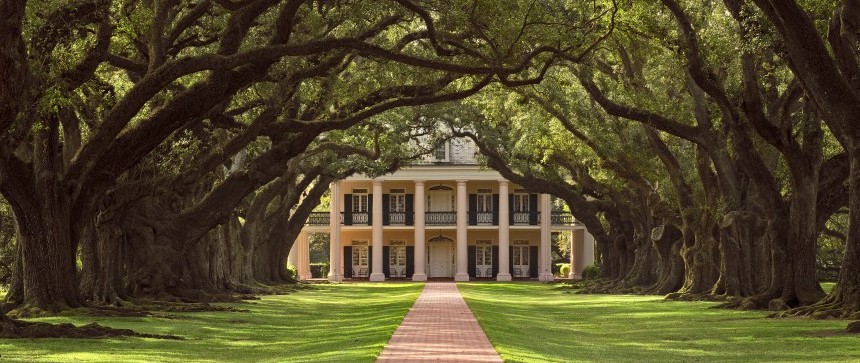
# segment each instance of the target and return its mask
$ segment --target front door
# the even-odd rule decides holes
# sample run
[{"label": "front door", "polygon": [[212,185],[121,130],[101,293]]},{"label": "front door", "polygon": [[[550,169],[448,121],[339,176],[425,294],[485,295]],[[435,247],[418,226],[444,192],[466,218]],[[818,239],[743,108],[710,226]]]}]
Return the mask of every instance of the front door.
[{"label": "front door", "polygon": [[369,277],[369,268],[368,263],[369,259],[368,252],[368,246],[358,246],[354,245],[352,249],[352,257],[353,277]]},{"label": "front door", "polygon": [[430,277],[451,277],[452,255],[451,243],[434,243],[430,245],[429,262],[430,266],[429,267]]},{"label": "front door", "polygon": [[529,277],[529,263],[530,259],[529,252],[529,246],[514,246],[513,249],[513,272],[512,270],[513,277]]},{"label": "front door", "polygon": [[492,247],[489,245],[479,245],[475,247],[476,255],[476,277],[492,277]]},{"label": "front door", "polygon": [[390,278],[406,277],[406,247],[401,245],[402,246],[391,246],[389,250],[389,264]]}]

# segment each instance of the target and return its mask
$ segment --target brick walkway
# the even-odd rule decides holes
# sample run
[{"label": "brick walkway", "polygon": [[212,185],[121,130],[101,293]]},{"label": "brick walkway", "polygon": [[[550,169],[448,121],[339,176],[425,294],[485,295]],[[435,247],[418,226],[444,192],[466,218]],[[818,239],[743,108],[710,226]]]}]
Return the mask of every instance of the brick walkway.
[{"label": "brick walkway", "polygon": [[456,284],[452,282],[429,282],[400,325],[378,358],[377,362],[503,362],[492,346],[457,289]]}]

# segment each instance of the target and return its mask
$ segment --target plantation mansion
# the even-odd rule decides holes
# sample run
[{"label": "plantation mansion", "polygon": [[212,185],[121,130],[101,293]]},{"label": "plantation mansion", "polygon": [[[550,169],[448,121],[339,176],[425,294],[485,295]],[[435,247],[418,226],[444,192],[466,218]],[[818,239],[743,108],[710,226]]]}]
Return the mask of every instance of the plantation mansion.
[{"label": "plantation mansion", "polygon": [[530,194],[521,186],[510,183],[495,171],[483,169],[477,165],[475,145],[464,139],[454,139],[438,147],[430,156],[392,174],[372,179],[357,174],[331,185],[331,212],[312,213],[290,253],[291,263],[297,267],[299,279],[310,279],[308,235],[312,233],[330,233],[330,261],[329,280],[362,279],[381,281],[388,279],[409,279],[422,282],[430,278],[452,278],[459,282],[474,279],[496,279],[500,281],[523,278],[536,278],[541,281],[552,281],[551,234],[553,230],[570,230],[572,250],[570,278],[579,278],[584,268],[594,262],[594,238],[568,213],[552,210],[551,196],[547,194]]}]

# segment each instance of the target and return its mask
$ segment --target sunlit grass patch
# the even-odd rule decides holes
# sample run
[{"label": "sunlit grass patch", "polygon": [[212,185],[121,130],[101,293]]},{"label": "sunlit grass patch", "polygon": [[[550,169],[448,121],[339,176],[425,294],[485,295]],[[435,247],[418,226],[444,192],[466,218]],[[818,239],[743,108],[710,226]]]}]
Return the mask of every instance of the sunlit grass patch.
[{"label": "sunlit grass patch", "polygon": [[56,317],[35,319],[54,323],[63,322],[82,324],[93,322],[117,328],[126,328],[146,333],[173,334],[187,338],[182,341],[132,338],[83,340],[75,339],[0,340],[0,361],[5,362],[373,362],[419,294],[423,285],[409,283],[369,284],[356,284],[316,285],[289,295],[265,296],[261,300],[240,304],[229,304],[251,312],[170,313],[159,317],[117,318],[113,317]]},{"label": "sunlit grass patch", "polygon": [[860,337],[841,335],[820,337],[820,332],[834,332],[845,328],[847,322],[792,319],[770,319],[765,312],[738,311],[712,308],[716,303],[664,301],[660,296],[609,295],[578,295],[552,285],[532,283],[459,283],[458,287],[493,345],[507,362],[581,362],[592,361],[615,362],[701,362],[705,361],[758,362],[860,362]]}]

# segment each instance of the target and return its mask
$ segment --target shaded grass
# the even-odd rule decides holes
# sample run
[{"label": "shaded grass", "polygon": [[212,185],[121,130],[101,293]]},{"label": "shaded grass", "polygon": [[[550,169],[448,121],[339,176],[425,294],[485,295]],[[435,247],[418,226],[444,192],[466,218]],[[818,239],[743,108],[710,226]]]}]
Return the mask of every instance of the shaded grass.
[{"label": "shaded grass", "polygon": [[767,318],[765,312],[712,309],[715,303],[665,301],[658,296],[608,295],[582,295],[568,293],[557,285],[530,283],[459,283],[458,287],[492,343],[506,362],[574,362],[597,361],[622,362],[703,362],[720,361],[743,362],[860,362],[860,336],[834,334],[845,329],[846,322]]},{"label": "shaded grass", "polygon": [[116,328],[126,328],[147,333],[180,335],[187,340],[179,341],[133,338],[105,339],[44,339],[0,340],[0,361],[5,362],[300,362],[373,362],[421,291],[423,284],[404,283],[366,284],[313,285],[290,295],[264,296],[262,300],[239,304],[220,304],[250,310],[250,312],[215,312],[162,314],[158,317],[127,318],[59,317],[32,319],[51,323],[70,322],[78,325],[93,322]]}]

